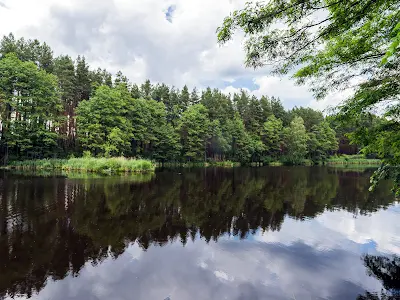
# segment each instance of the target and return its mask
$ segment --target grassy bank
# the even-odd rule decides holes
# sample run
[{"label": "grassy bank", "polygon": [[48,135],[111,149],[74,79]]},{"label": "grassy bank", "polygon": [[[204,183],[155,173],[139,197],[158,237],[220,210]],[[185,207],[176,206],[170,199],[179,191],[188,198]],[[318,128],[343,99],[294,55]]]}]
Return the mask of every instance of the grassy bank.
[{"label": "grassy bank", "polygon": [[105,174],[112,173],[146,173],[155,171],[155,166],[150,160],[144,160],[128,159],[123,157],[113,158],[101,158],[85,157],[83,158],[57,159],[29,160],[12,162],[6,167],[14,169],[39,170],[56,170],[101,173]]},{"label": "grassy bank", "polygon": [[327,165],[361,165],[365,166],[374,165],[379,165],[383,162],[379,159],[368,159],[361,155],[344,155],[342,156],[338,156],[329,158],[326,162]]},{"label": "grassy bank", "polygon": [[[77,172],[109,174],[122,173],[147,173],[154,172],[156,166],[162,167],[161,163],[155,164],[149,160],[139,159],[130,159],[122,157],[112,158],[105,158],[84,157],[80,158],[28,160],[11,162],[6,168],[19,170],[50,171]],[[368,159],[359,155],[353,156],[337,156],[329,158],[325,163],[326,165],[339,166],[353,165],[362,166],[376,166],[382,163],[379,159]],[[174,163],[164,163],[164,167],[219,167],[230,168],[240,166],[240,163],[231,161],[221,161],[215,162],[209,161],[210,162]],[[270,162],[246,164],[249,166],[272,166],[289,165],[287,161],[274,161]],[[299,165],[313,165],[312,161],[304,159],[302,162],[296,163]]]},{"label": "grassy bank", "polygon": [[197,167],[224,167],[226,168],[237,167],[241,165],[239,162],[225,161],[217,161],[213,162],[188,162],[184,163],[176,162],[165,162],[164,164],[160,163],[156,163],[158,167],[182,167],[186,168]]}]

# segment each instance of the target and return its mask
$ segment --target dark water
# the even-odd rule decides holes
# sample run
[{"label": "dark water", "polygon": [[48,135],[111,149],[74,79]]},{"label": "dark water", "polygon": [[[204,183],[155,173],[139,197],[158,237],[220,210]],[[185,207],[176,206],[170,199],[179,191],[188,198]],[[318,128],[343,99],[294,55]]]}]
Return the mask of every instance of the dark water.
[{"label": "dark water", "polygon": [[0,180],[0,299],[35,299],[154,299],[158,300],[203,299],[379,299],[399,299],[400,285],[400,208],[390,190],[390,182],[384,183],[373,193],[368,192],[370,172],[347,171],[318,167],[268,167],[262,168],[167,170],[157,172],[155,176],[144,176],[132,178],[91,178],[81,179],[2,174]]}]

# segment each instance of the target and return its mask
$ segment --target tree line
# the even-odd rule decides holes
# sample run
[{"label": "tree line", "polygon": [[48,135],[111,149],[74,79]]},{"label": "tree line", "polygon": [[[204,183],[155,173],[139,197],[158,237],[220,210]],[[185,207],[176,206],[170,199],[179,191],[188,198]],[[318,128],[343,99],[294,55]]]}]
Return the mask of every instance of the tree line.
[{"label": "tree line", "polygon": [[[359,145],[351,146],[347,136],[356,126],[346,128],[333,117],[325,118],[321,112],[310,108],[296,107],[291,110],[285,110],[279,98],[264,96],[258,98],[243,90],[228,96],[220,90],[208,88],[200,92],[195,87],[191,92],[186,85],[181,89],[158,83],[153,85],[149,80],[140,85],[131,82],[120,71],[114,77],[105,69],[91,69],[83,56],[78,56],[75,61],[68,55],[54,56],[50,46],[37,40],[16,39],[11,33],[0,41],[0,102],[1,110],[0,155],[2,161],[56,157],[81,156],[85,151],[95,156],[125,156],[146,158],[162,162],[189,162],[230,160],[243,163],[281,161],[294,164],[302,163],[306,159],[318,162],[337,152],[357,153]],[[372,124],[369,117],[363,118],[368,127]]]}]

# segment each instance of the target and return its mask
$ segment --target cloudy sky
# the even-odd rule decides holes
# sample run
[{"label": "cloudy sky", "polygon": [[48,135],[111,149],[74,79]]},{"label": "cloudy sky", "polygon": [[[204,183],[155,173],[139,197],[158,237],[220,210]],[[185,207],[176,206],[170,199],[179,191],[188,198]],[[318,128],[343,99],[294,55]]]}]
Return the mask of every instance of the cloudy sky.
[{"label": "cloudy sky", "polygon": [[79,54],[84,55],[92,67],[104,67],[115,74],[119,69],[133,82],[140,83],[148,78],[153,82],[162,82],[180,87],[186,84],[191,87],[203,88],[207,86],[220,88],[229,93],[242,88],[248,89],[257,96],[264,95],[279,96],[287,108],[301,105],[321,109],[336,103],[341,99],[342,95],[332,95],[327,100],[316,102],[305,86],[296,86],[290,79],[268,76],[268,67],[256,71],[244,68],[244,54],[242,48],[242,36],[238,34],[233,42],[221,47],[216,43],[216,29],[230,12],[243,6],[246,0],[71,0],[0,0],[0,36],[12,32],[18,37],[35,38],[48,43],[53,49],[56,55],[65,54],[75,57]]}]

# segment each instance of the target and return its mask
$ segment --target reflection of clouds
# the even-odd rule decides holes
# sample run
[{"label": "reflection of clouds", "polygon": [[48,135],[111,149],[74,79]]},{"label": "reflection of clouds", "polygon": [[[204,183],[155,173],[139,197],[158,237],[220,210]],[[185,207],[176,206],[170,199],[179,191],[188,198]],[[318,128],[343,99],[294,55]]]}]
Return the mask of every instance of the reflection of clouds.
[{"label": "reflection of clouds", "polygon": [[234,278],[227,275],[225,272],[221,271],[214,271],[214,275],[221,280],[230,281],[234,281]]},{"label": "reflection of clouds", "polygon": [[[370,289],[380,289],[379,283],[372,278],[367,276],[359,254],[349,251],[351,243],[342,248],[323,251],[301,242],[294,242],[287,246],[277,243],[263,243],[255,241],[238,241],[226,239],[216,243],[212,242],[208,245],[203,241],[199,240],[194,243],[188,243],[184,248],[179,244],[170,244],[164,247],[152,247],[143,253],[136,244],[130,245],[126,252],[116,259],[110,258],[95,266],[88,262],[77,278],[68,277],[64,280],[55,282],[49,281],[47,285],[34,299],[158,299],[162,300],[169,296],[171,300],[190,299],[306,299],[314,298],[353,299],[366,288]],[[307,223],[296,223],[299,227]]]},{"label": "reflection of clouds", "polygon": [[400,229],[400,225],[398,219],[400,204],[395,204],[387,210],[381,210],[369,216],[358,216],[354,218],[352,213],[344,211],[327,212],[313,219],[300,223],[288,218],[284,222],[279,232],[268,232],[264,234],[258,233],[255,237],[256,240],[267,242],[278,242],[287,245],[300,241],[321,250],[334,248],[335,249],[344,248],[359,252],[359,244],[366,244],[372,241],[376,244],[376,250],[383,253],[387,253],[400,254],[400,239],[399,235]]},{"label": "reflection of clouds", "polygon": [[125,253],[129,254],[130,255],[132,260],[138,260],[142,256],[143,252],[141,248],[136,245],[138,244],[134,244],[132,245],[126,249]]},{"label": "reflection of clouds", "polygon": [[38,295],[34,295],[31,299],[75,299],[79,300],[94,299],[164,299],[168,297],[172,300],[189,299],[199,300],[208,299],[354,299],[365,290],[378,291],[381,287],[379,282],[368,276],[360,256],[368,244],[374,241],[372,252],[395,253],[399,254],[400,244],[398,234],[400,227],[398,220],[400,205],[396,204],[385,210],[381,210],[369,216],[356,216],[344,211],[327,211],[314,219],[301,222],[287,217],[279,232],[258,232],[248,240],[242,240],[226,235],[216,243],[197,239],[195,243],[190,242],[183,248],[180,243],[169,244],[163,247],[152,246],[145,252],[135,243],[131,244],[122,255],[115,259],[109,258],[97,265],[87,262],[77,278],[68,277],[56,282],[49,280],[47,285]]}]

